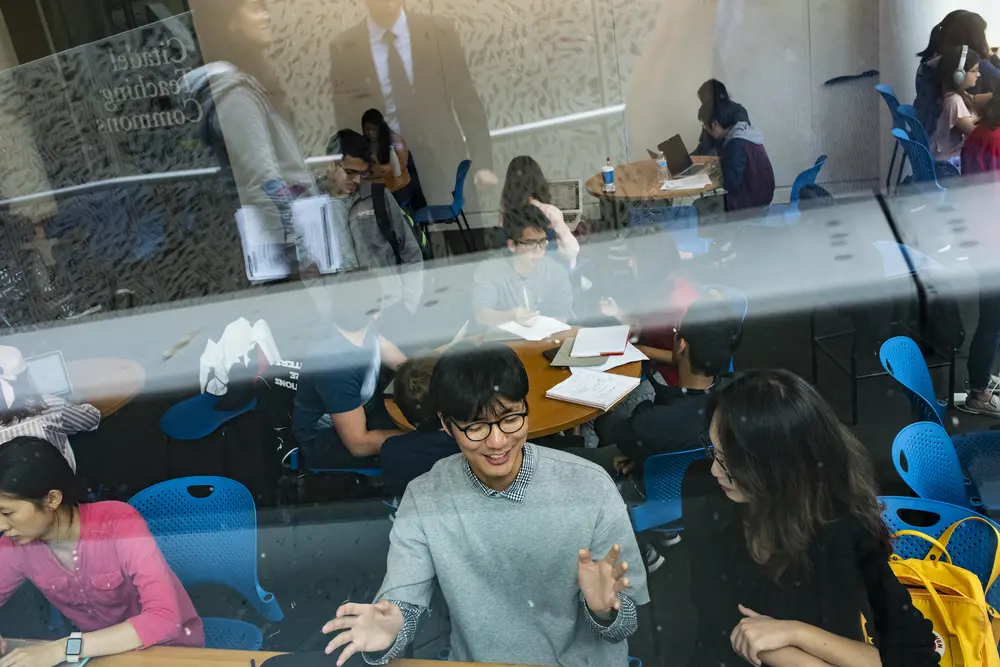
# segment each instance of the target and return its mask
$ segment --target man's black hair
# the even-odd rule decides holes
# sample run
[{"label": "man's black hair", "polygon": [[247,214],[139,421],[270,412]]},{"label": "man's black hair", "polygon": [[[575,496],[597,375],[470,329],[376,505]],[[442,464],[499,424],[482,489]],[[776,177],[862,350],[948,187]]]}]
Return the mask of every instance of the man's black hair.
[{"label": "man's black hair", "polygon": [[742,322],[741,314],[736,312],[736,306],[729,300],[703,296],[691,305],[684,316],[678,331],[677,337],[685,341],[688,347],[687,352],[692,371],[705,376],[715,376],[728,371],[732,357],[742,339]]},{"label": "man's black hair", "polygon": [[327,150],[327,155],[343,154],[344,157],[351,157],[363,160],[369,165],[371,162],[371,155],[369,143],[363,135],[353,130],[347,129],[339,131],[331,137],[328,143]]},{"label": "man's black hair", "polygon": [[479,347],[469,343],[461,343],[445,351],[435,365],[430,384],[430,395],[438,411],[445,420],[468,422],[493,418],[504,410],[501,401],[514,403],[526,400],[528,389],[528,375],[516,353],[509,346],[498,344],[485,344]]},{"label": "man's black hair", "polygon": [[504,210],[503,217],[503,227],[508,239],[516,242],[520,239],[526,229],[537,229],[547,233],[549,222],[547,217],[537,206],[530,205],[510,210]]},{"label": "man's black hair", "polygon": [[705,126],[709,126],[715,121],[723,128],[728,130],[740,122],[749,122],[748,112],[743,106],[729,99],[720,99],[711,103],[705,104],[699,109],[698,118]]}]

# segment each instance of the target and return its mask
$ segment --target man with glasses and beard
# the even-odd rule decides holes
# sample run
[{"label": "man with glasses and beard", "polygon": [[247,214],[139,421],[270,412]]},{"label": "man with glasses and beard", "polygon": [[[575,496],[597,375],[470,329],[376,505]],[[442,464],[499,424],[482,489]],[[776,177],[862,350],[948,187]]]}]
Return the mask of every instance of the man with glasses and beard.
[{"label": "man with glasses and beard", "polygon": [[326,646],[328,654],[343,646],[338,666],[360,650],[369,664],[384,664],[396,657],[415,636],[418,620],[430,603],[435,584],[439,584],[450,611],[452,657],[458,661],[543,665],[625,664],[628,655],[625,640],[637,629],[636,605],[649,602],[643,567],[628,567],[641,559],[625,506],[609,476],[600,467],[575,456],[529,443],[528,374],[514,351],[507,346],[461,344],[444,352],[433,370],[430,392],[443,426],[454,438],[462,453],[440,460],[431,471],[409,483],[393,524],[385,578],[373,604],[344,604],[322,631],[342,631]]}]

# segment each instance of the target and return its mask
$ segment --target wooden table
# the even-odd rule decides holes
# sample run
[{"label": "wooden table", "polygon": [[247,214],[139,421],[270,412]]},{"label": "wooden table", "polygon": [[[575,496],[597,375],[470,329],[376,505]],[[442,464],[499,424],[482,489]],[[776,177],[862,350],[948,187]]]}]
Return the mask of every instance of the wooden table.
[{"label": "wooden table", "polygon": [[[528,403],[529,407],[529,439],[555,434],[591,420],[602,414],[601,410],[571,403],[547,398],[544,394],[555,385],[570,377],[569,369],[552,367],[542,353],[558,345],[553,339],[539,342],[511,341],[505,343],[513,348],[524,365],[529,377]],[[385,398],[386,408],[397,425],[406,430],[414,429],[403,416],[395,402],[390,398]],[[609,371],[615,374],[631,377],[639,377],[641,373],[641,362],[635,362]],[[561,342],[564,337],[574,335],[574,331],[567,331],[557,335],[556,339]]]},{"label": "wooden table", "polygon": [[615,167],[615,179],[616,191],[612,193],[603,192],[603,175],[599,173],[588,179],[585,186],[589,194],[600,199],[615,202],[664,201],[687,197],[695,197],[722,188],[722,176],[718,165],[719,161],[718,157],[696,156],[691,158],[695,165],[712,165],[709,172],[713,184],[697,189],[673,190],[664,191],[660,189],[662,183],[659,179],[658,167],[655,160],[644,160]]},{"label": "wooden table", "polygon": [[143,367],[135,361],[119,358],[94,358],[70,362],[66,364],[75,397],[78,402],[92,404],[100,410],[102,419],[112,415],[136,398],[144,387],[145,375]]},{"label": "wooden table", "polygon": [[[148,649],[135,651],[117,655],[91,659],[87,664],[93,667],[249,667],[252,659],[256,667],[260,667],[265,660],[282,653],[188,648],[157,646]],[[390,663],[396,667],[441,667],[442,662],[430,660],[396,659]],[[485,663],[471,663],[447,662],[448,666],[473,667],[510,667],[510,665],[500,665]],[[335,666],[335,657],[330,657],[326,663],[330,667]]]}]

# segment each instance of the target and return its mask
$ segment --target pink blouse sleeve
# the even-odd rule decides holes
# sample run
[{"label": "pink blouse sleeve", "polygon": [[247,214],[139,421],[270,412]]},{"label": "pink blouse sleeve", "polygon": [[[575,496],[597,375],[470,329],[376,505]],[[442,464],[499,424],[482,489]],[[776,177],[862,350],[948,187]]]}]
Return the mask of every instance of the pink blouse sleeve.
[{"label": "pink blouse sleeve", "polygon": [[18,547],[7,537],[0,537],[0,606],[4,605],[21,585],[25,578],[20,566],[20,559],[17,551]]},{"label": "pink blouse sleeve", "polygon": [[116,548],[123,570],[138,590],[140,601],[140,613],[128,620],[136,631],[144,648],[177,639],[182,630],[182,620],[179,602],[173,585],[174,577],[141,515],[134,508],[124,505],[115,533]]}]

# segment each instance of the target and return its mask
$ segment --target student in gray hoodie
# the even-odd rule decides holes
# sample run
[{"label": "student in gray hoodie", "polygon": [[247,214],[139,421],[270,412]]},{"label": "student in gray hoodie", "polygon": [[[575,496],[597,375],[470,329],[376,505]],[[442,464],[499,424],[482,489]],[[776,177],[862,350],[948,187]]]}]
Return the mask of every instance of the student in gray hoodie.
[{"label": "student in gray hoodie", "polygon": [[710,136],[723,143],[720,155],[723,177],[723,186],[726,190],[725,207],[729,212],[751,208],[762,208],[772,204],[775,188],[775,181],[773,169],[763,142],[763,134],[748,122],[747,112],[742,106],[725,97],[703,105],[699,112],[699,119]]},{"label": "student in gray hoodie", "polygon": [[[354,130],[342,130],[332,137],[327,149],[329,155],[342,155],[340,161],[330,164],[326,185],[334,201],[334,222],[337,227],[348,229],[357,266],[380,272],[384,293],[383,312],[380,319],[380,328],[392,341],[405,335],[422,297],[423,287],[423,257],[417,239],[394,198],[383,186],[374,186],[363,179],[371,170],[371,155],[367,140]],[[374,197],[383,198],[386,216],[384,229],[378,218]],[[345,250],[346,243],[341,242],[342,256],[349,254]]]},{"label": "student in gray hoodie", "polygon": [[273,40],[271,16],[259,0],[190,0],[202,54],[206,65],[185,76],[185,89],[191,92],[204,108],[203,139],[211,146],[223,168],[230,168],[243,207],[255,206],[264,217],[266,228],[276,242],[284,245],[286,260],[297,278],[301,245],[292,223],[291,202],[298,198],[318,194],[315,181],[300,149],[294,129],[284,105],[284,95],[278,79],[263,54]]}]

